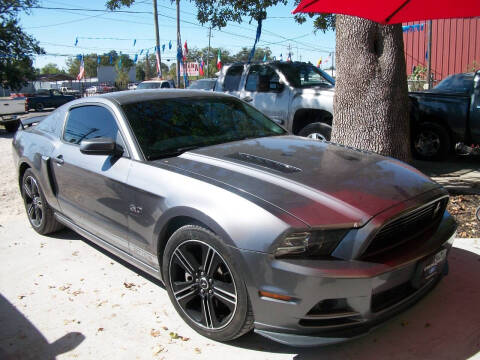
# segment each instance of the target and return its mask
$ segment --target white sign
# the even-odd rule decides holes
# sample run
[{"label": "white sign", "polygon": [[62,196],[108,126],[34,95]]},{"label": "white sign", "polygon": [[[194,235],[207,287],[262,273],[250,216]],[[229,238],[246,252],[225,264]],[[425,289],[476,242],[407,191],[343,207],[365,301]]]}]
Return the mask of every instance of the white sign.
[{"label": "white sign", "polygon": [[187,75],[190,76],[199,76],[199,64],[196,62],[188,62],[187,65]]}]

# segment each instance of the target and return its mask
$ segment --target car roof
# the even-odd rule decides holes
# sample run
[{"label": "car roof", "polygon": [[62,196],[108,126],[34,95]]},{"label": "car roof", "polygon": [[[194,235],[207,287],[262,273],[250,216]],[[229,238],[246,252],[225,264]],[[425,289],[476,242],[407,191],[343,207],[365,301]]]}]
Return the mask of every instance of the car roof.
[{"label": "car roof", "polygon": [[206,92],[202,90],[176,89],[164,89],[160,90],[156,89],[149,89],[136,90],[130,90],[108,93],[93,97],[89,97],[92,101],[96,98],[107,98],[115,101],[121,105],[126,104],[144,101],[163,99],[181,98],[210,97],[233,97],[226,94],[215,92]]},{"label": "car roof", "polygon": [[142,83],[157,83],[170,82],[173,80],[147,80],[145,81],[140,82]]}]

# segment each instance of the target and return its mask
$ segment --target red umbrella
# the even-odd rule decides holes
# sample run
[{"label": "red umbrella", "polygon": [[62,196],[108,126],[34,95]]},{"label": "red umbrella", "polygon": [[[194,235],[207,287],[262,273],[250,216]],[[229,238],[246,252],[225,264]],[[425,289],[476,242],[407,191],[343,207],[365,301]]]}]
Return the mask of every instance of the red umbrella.
[{"label": "red umbrella", "polygon": [[302,0],[293,13],[329,13],[349,15],[365,18],[383,24],[392,24],[429,19],[456,18],[462,18],[480,16],[480,0],[460,0],[456,1],[450,0]]}]

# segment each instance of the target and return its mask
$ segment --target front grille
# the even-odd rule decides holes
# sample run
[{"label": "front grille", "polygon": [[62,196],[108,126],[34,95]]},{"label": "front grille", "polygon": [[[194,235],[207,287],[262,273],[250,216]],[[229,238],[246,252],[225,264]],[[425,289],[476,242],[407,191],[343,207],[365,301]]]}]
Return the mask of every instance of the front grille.
[{"label": "front grille", "polygon": [[370,256],[389,250],[407,242],[423,234],[428,230],[432,229],[438,225],[444,213],[448,200],[444,198],[406,213],[389,222],[380,229],[374,237],[364,254],[364,258]]}]

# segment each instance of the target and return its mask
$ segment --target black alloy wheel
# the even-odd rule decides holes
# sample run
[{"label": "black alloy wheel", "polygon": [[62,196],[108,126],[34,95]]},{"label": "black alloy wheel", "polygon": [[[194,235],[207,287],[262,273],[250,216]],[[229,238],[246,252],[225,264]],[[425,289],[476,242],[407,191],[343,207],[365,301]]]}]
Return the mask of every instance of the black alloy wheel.
[{"label": "black alloy wheel", "polygon": [[200,327],[217,330],[223,328],[232,320],[237,304],[237,293],[235,283],[228,266],[221,256],[209,245],[197,240],[191,240],[183,243],[176,248],[170,261],[170,284],[173,290],[175,299],[185,313]]},{"label": "black alloy wheel", "polygon": [[43,201],[39,191],[38,183],[34,177],[30,175],[25,177],[23,184],[24,196],[24,200],[28,218],[33,227],[36,228],[40,227],[42,224],[44,212]]},{"label": "black alloy wheel", "polygon": [[249,331],[253,326],[253,316],[245,286],[233,266],[229,254],[225,253],[218,237],[205,228],[193,225],[187,225],[176,231],[170,239],[165,250],[163,268],[165,282],[171,299],[177,311],[190,326],[203,335],[219,341],[228,341],[240,336]]},{"label": "black alloy wheel", "polygon": [[450,144],[450,138],[448,133],[443,126],[435,123],[422,123],[414,133],[412,145],[415,157],[424,160],[441,160],[446,158],[451,151]]},{"label": "black alloy wheel", "polygon": [[35,110],[40,112],[44,110],[44,104],[40,102],[35,105]]}]

